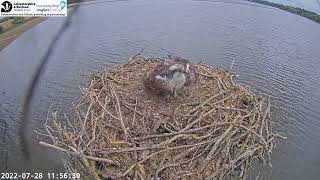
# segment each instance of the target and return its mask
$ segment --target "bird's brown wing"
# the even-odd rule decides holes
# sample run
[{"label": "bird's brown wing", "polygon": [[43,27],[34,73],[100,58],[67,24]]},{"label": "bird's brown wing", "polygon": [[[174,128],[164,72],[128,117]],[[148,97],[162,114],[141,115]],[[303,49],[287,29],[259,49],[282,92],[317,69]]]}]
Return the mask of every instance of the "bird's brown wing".
[{"label": "bird's brown wing", "polygon": [[168,84],[165,80],[157,79],[156,76],[158,75],[163,77],[167,77],[168,73],[167,75],[166,68],[167,68],[164,64],[160,63],[159,63],[153,71],[148,74],[144,80],[144,83],[145,87],[153,93],[156,94],[165,94],[171,91],[171,90]]}]

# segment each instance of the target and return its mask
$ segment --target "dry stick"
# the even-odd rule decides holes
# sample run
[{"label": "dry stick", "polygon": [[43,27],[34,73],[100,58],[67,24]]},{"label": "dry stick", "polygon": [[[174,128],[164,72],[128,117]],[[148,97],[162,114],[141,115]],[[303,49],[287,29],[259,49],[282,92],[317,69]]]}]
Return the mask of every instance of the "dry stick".
[{"label": "dry stick", "polygon": [[185,157],[195,150],[195,149],[199,147],[192,147],[190,148],[183,153],[179,155],[178,154],[175,158],[174,156],[174,162]]},{"label": "dry stick", "polygon": [[256,136],[258,137],[258,138],[261,142],[263,146],[264,147],[267,154],[268,159],[268,163],[270,167],[272,167],[271,162],[270,163],[271,158],[267,142],[265,141],[263,137],[256,132],[240,124],[233,124],[240,127],[241,127],[246,130],[250,132]]},{"label": "dry stick", "polygon": [[220,82],[216,77],[215,79],[217,82],[219,91],[221,92],[222,90]]},{"label": "dry stick", "polygon": [[267,118],[269,118],[269,121],[266,121],[265,125],[267,133],[267,137],[269,137],[270,133],[271,130],[272,132],[271,120],[270,122],[271,117],[270,113],[271,115],[271,100],[269,96],[268,98],[268,105],[269,107],[267,113]]},{"label": "dry stick", "polygon": [[121,82],[111,75],[110,74],[106,74],[107,78],[113,81],[117,84],[121,84],[119,85],[123,84],[127,84],[125,82]]},{"label": "dry stick", "polygon": [[50,135],[43,133],[40,132],[36,130],[33,130],[33,132],[37,134],[42,136],[51,138]]},{"label": "dry stick", "polygon": [[[96,126],[95,128],[94,126],[94,129],[92,133],[92,135],[93,133],[92,138],[85,146],[85,147],[79,152],[84,153],[85,150],[94,142],[95,142],[96,138],[96,134],[95,136],[96,130],[95,131]],[[98,139],[99,137],[102,133],[102,131],[100,131],[97,136]],[[97,123],[95,123],[95,126],[97,125]],[[95,118],[97,119],[100,117]],[[94,121],[96,122],[98,120]]]},{"label": "dry stick", "polygon": [[[196,158],[196,154],[198,154],[198,152],[201,146],[198,146],[196,150],[193,154],[191,158],[190,163],[189,162],[188,166],[191,167],[191,163],[192,165],[194,159]],[[209,145],[211,144],[207,145],[207,146],[211,146]]]},{"label": "dry stick", "polygon": [[[219,138],[214,144],[212,148],[208,154],[200,170],[200,172],[204,172],[203,171],[209,162],[213,158],[213,154],[215,153],[218,148],[220,144],[223,140],[229,133],[233,128],[233,125],[231,125]],[[240,117],[236,117],[233,121],[234,124],[239,118]]]},{"label": "dry stick", "polygon": [[212,105],[216,105],[217,104],[225,101],[231,97],[235,95],[233,94],[228,95],[230,96],[225,97],[225,98],[213,103],[214,104],[209,104]]},{"label": "dry stick", "polygon": [[270,108],[270,102],[269,104],[270,100],[268,100],[268,104],[264,114],[261,121],[260,135],[262,135],[264,126],[264,123],[267,117],[268,112]]},{"label": "dry stick", "polygon": [[[219,178],[222,179],[225,174],[221,173]],[[242,162],[237,164],[242,164],[244,162],[248,161],[246,160],[248,159],[243,159],[245,160],[241,161]],[[238,141],[232,143],[238,145],[239,143],[239,141],[237,142]],[[223,163],[223,164],[227,164],[227,163],[226,159]],[[233,157],[231,155],[230,154],[229,158]],[[235,134],[235,132],[232,136],[231,134],[231,137]],[[240,166],[243,167],[242,165]],[[241,175],[240,176],[241,178]]]},{"label": "dry stick", "polygon": [[117,104],[118,109],[118,113],[121,125],[123,129],[125,137],[126,142],[128,138],[128,136],[127,129],[126,129],[123,119],[121,111],[120,103],[118,97],[116,93],[113,89],[113,87],[110,83],[110,85],[112,89],[112,94],[115,96]]},{"label": "dry stick", "polygon": [[238,131],[236,129],[226,140],[225,146],[228,148],[226,148],[225,157],[225,163],[228,159],[226,158],[230,156],[227,155],[229,155],[231,143],[231,137],[235,135],[234,134]]},{"label": "dry stick", "polygon": [[286,140],[288,138],[277,133],[272,133],[273,136],[279,138]]},{"label": "dry stick", "polygon": [[245,152],[237,157],[232,161],[229,164],[231,165],[227,165],[216,171],[204,179],[208,180],[215,179],[215,177],[219,174],[220,174],[221,171],[232,168],[233,165],[237,162],[242,159],[245,159],[254,154],[260,147],[256,147],[252,148],[252,149]]},{"label": "dry stick", "polygon": [[[106,111],[108,113],[110,114],[108,115],[112,114],[107,111],[106,110],[105,108],[107,104],[109,101],[107,101],[108,96],[106,95],[104,100],[105,102],[103,106],[102,107],[104,110],[101,115],[100,118],[104,119]],[[119,129],[112,126],[113,125],[106,124],[104,124],[108,127],[110,127],[118,130]],[[97,100],[100,106],[101,106],[100,102],[97,97]],[[105,89],[105,85],[104,87],[101,89]],[[114,118],[118,119],[118,118],[114,116]]]},{"label": "dry stick", "polygon": [[160,167],[162,168],[156,170],[156,174],[155,177],[157,178],[160,176],[158,176],[160,172],[167,168],[172,167],[178,166],[186,162],[179,162],[181,163],[168,164],[164,166]]},{"label": "dry stick", "polygon": [[140,173],[139,171],[136,171],[138,175],[141,180],[144,180],[144,178]]},{"label": "dry stick", "polygon": [[83,134],[85,130],[85,126],[90,112],[91,108],[93,104],[92,102],[91,102],[87,110],[85,118],[83,123],[82,128],[80,132],[75,140],[79,139],[78,138],[82,139]]},{"label": "dry stick", "polygon": [[[218,97],[224,93],[226,93],[226,91],[224,91],[220,92],[220,93],[213,96],[212,96],[202,103],[201,103],[197,106],[194,108],[190,110],[190,114],[191,114],[196,111],[208,104],[210,101]],[[224,99],[220,100],[216,102],[215,103],[215,104],[220,102],[225,100],[222,100]]]},{"label": "dry stick", "polygon": [[155,146],[151,146],[153,147],[140,147],[128,148],[116,150],[112,149],[108,150],[98,151],[102,154],[106,154],[119,153],[127,153],[137,151],[151,150],[158,149],[163,149],[166,147]]},{"label": "dry stick", "polygon": [[76,134],[76,132],[75,128],[71,123],[69,120],[69,119],[65,113],[64,112],[64,116],[67,122],[70,127],[71,128],[72,128],[74,134]]},{"label": "dry stick", "polygon": [[137,57],[137,56],[141,55],[144,50],[143,47],[139,52],[130,58],[129,57],[128,63],[129,63]]},{"label": "dry stick", "polygon": [[56,144],[56,140],[55,139],[49,130],[48,122],[49,116],[49,110],[48,112],[46,121],[44,125],[44,126],[47,132],[51,138],[54,144]]},{"label": "dry stick", "polygon": [[238,111],[247,112],[247,110],[243,109],[229,107],[215,106],[216,108],[220,109],[231,110]]},{"label": "dry stick", "polygon": [[204,155],[202,154],[205,154],[210,148],[213,144],[218,138],[211,139],[211,142],[209,143],[208,144],[202,152],[197,155],[198,156],[193,157],[191,161],[193,161],[193,160],[198,158],[202,156]]},{"label": "dry stick", "polygon": [[138,103],[136,98],[135,104],[134,113],[132,123],[133,127],[135,124],[135,120],[137,109],[137,105]]},{"label": "dry stick", "polygon": [[125,177],[131,170],[135,168],[137,164],[136,163],[134,164],[123,173],[120,177]]},{"label": "dry stick", "polygon": [[230,76],[231,72],[232,69],[235,62],[235,59],[233,60],[228,72],[227,76]]},{"label": "dry stick", "polygon": [[[222,158],[218,158],[216,161],[216,163],[214,163],[215,170],[216,172],[219,168],[220,170],[221,165],[222,166],[224,165],[220,163],[222,163]],[[220,173],[219,171],[218,176]],[[202,179],[204,179],[203,176]],[[220,178],[220,177],[219,176],[219,178]]]},{"label": "dry stick", "polygon": [[186,138],[191,136],[193,135],[187,134],[180,134],[178,135],[177,135],[173,137],[172,138],[162,142],[159,144],[157,145],[160,146],[164,146],[169,144],[173,142],[179,138],[185,137]]},{"label": "dry stick", "polygon": [[194,121],[189,124],[184,128],[180,131],[178,132],[181,133],[182,133],[189,129],[194,125],[210,114],[216,109],[214,108],[212,109],[206,113],[205,114],[201,114],[199,118],[198,118]]},{"label": "dry stick", "polygon": [[176,177],[176,179],[187,179],[182,177],[188,176],[197,175],[196,173],[195,173],[186,173],[188,174],[183,174],[179,176]]},{"label": "dry stick", "polygon": [[201,67],[199,67],[208,73],[210,73],[210,75],[208,74],[206,74],[198,72],[198,74],[199,74],[206,77],[217,78],[219,82],[219,84],[220,82],[224,89],[228,89],[227,88],[226,86],[218,75],[214,74],[213,73],[206,70]]},{"label": "dry stick", "polygon": [[93,177],[94,179],[99,180],[100,180],[100,179],[97,173],[90,164],[87,159],[88,158],[85,158],[82,152],[80,152],[76,149],[72,147],[70,148],[77,154],[79,154],[79,156],[83,163],[86,167],[88,170],[89,168],[89,172]]},{"label": "dry stick", "polygon": [[258,108],[258,106],[256,107],[257,111],[256,110],[257,116],[257,121],[259,121],[261,117],[262,107],[263,103],[263,99],[262,102],[261,100]]},{"label": "dry stick", "polygon": [[[258,138],[261,142],[267,152],[268,157],[269,161],[271,159],[270,156],[270,155],[267,142],[264,140],[262,136],[261,136],[256,132],[252,130],[241,124],[238,124],[234,122],[222,122],[224,123],[219,123],[206,126],[209,127],[215,125],[228,125],[228,124],[240,127],[248,131],[252,134],[253,134],[258,137]],[[270,161],[269,164],[271,167]]]},{"label": "dry stick", "polygon": [[158,151],[158,152],[153,153],[148,156],[142,160],[136,163],[132,164],[134,165],[131,165],[130,169],[129,167],[128,170],[124,171],[126,172],[120,177],[123,177],[127,175],[131,170],[139,164],[141,164],[148,160],[150,158],[156,155],[162,151]]},{"label": "dry stick", "polygon": [[[166,159],[168,155],[169,150],[167,149],[162,150],[164,151],[164,155],[163,153],[162,158],[158,166],[158,167],[161,166],[159,167],[163,166],[164,162]],[[160,159],[160,158],[159,157],[159,159]]]},{"label": "dry stick", "polygon": [[248,159],[244,160],[246,161],[241,162],[241,171],[239,176],[242,177],[242,180],[245,180],[246,178],[247,171],[246,173],[248,166],[247,168],[248,164]]},{"label": "dry stick", "polygon": [[214,127],[217,126],[222,126],[229,125],[232,123],[230,122],[222,122],[220,123],[213,123],[209,125],[200,127],[198,128],[191,129],[184,132],[169,133],[163,134],[158,134],[141,137],[133,138],[131,139],[135,140],[144,140],[154,138],[158,138],[172,136],[181,134],[194,133],[201,130]]},{"label": "dry stick", "polygon": [[214,131],[210,130],[208,133],[202,136],[191,135],[192,138],[199,141],[200,140],[206,139],[207,138],[213,135],[216,131]]},{"label": "dry stick", "polygon": [[125,107],[126,107],[131,110],[135,113],[141,116],[143,116],[143,113],[142,113],[138,111],[137,111],[136,107],[138,106],[135,106],[135,108],[130,107],[130,105],[125,101],[121,101]]},{"label": "dry stick", "polygon": [[[173,129],[168,128],[166,124],[165,125],[164,123],[163,128],[171,133],[176,133],[176,131],[172,130]],[[168,122],[168,124],[169,124],[169,123]]]},{"label": "dry stick", "polygon": [[[229,169],[229,170],[233,168],[233,165],[234,167],[236,163],[242,159],[245,159],[239,163],[237,164],[240,164],[244,162],[250,161],[250,156],[252,156],[255,152],[261,148],[260,146],[257,147],[252,149],[252,150],[244,152],[244,153],[240,155],[228,164],[231,164],[228,166],[226,166],[220,169],[218,172],[221,172],[222,170]],[[267,143],[269,143],[273,141],[273,138],[269,139]],[[210,180],[214,178],[211,178],[217,175],[212,175],[217,173],[213,173],[211,176]],[[252,147],[254,147],[253,145]],[[245,177],[245,174],[244,175]]]},{"label": "dry stick", "polygon": [[59,125],[56,121],[56,113],[52,116],[54,116],[53,124],[57,130],[59,138],[62,140],[64,139],[63,135],[62,134],[62,129],[60,125],[60,123]]},{"label": "dry stick", "polygon": [[109,112],[101,103],[96,96],[96,99],[98,103],[104,111],[108,114],[113,118],[118,119],[116,120],[120,120],[120,119]]},{"label": "dry stick", "polygon": [[[228,125],[233,122],[222,122],[220,123],[213,123],[213,124],[201,127],[188,130],[182,130],[176,133],[172,133],[160,134],[145,136],[146,137],[131,138],[134,140],[144,140],[152,138],[158,138],[171,136],[180,134],[191,133],[207,128],[210,128],[215,126],[219,126]],[[207,112],[204,116],[203,114],[204,117],[200,117],[194,121],[195,122],[191,125],[192,124],[188,124],[192,126],[196,123],[195,121],[199,121],[210,113],[211,112]],[[247,117],[253,112],[249,112],[247,115],[240,117],[242,119]],[[218,108],[220,108],[219,106]]]},{"label": "dry stick", "polygon": [[82,156],[86,158],[87,159],[96,161],[103,162],[111,164],[118,166],[120,166],[120,164],[119,163],[109,159],[104,158],[92,157],[94,156],[81,155],[79,151],[79,153],[73,152],[57,146],[50,144],[40,141],[39,144],[40,145],[63,152],[64,152],[71,155],[78,156]]},{"label": "dry stick", "polygon": [[108,151],[107,150],[101,151],[99,151],[100,153],[105,154],[122,153],[127,153],[136,151],[153,150],[158,149],[162,149],[175,150],[180,149],[187,148],[191,147],[204,145],[212,142],[212,140],[207,140],[209,141],[206,141],[199,143],[187,145],[176,146],[170,147],[163,147],[159,146],[159,144],[149,147],[142,147],[128,148],[116,150],[112,149]]}]

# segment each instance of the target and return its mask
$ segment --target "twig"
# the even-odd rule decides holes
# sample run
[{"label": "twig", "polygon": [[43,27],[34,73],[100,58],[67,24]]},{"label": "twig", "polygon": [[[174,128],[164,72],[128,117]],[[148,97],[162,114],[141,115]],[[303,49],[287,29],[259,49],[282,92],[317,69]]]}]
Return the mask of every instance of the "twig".
[{"label": "twig", "polygon": [[[117,104],[118,110],[119,119],[123,130],[124,131],[125,139],[127,142],[128,136],[127,129],[126,129],[123,119],[121,111],[120,103],[116,92],[113,90],[113,95],[115,96]],[[112,85],[110,85],[112,88],[113,89]]]},{"label": "twig", "polygon": [[[54,145],[50,144],[40,141],[39,144],[39,145],[53,149],[63,152],[64,152],[71,155],[80,156],[80,153],[76,153],[62,148]],[[86,159],[88,159],[96,161],[103,162],[111,164],[118,166],[120,166],[120,164],[112,160],[104,158],[100,158],[96,157],[83,155]]]},{"label": "twig", "polygon": [[232,69],[235,62],[235,59],[233,59],[232,63],[229,69],[227,76],[230,76],[231,72]]},{"label": "twig", "polygon": [[233,160],[229,163],[231,165],[227,165],[218,170],[207,177],[204,179],[208,180],[215,179],[216,176],[222,171],[227,169],[232,168],[233,165],[237,162],[242,159],[246,159],[247,158],[256,152],[260,147],[254,147],[250,150],[249,150],[238,156]]},{"label": "twig", "polygon": [[128,63],[132,63],[130,62],[135,59],[137,56],[141,55],[144,50],[143,47],[139,52],[130,58],[129,57]]},{"label": "twig", "polygon": [[179,163],[169,164],[163,166],[159,169],[156,171],[156,173],[155,177],[158,178],[159,177],[159,173],[165,169],[171,167],[178,166],[182,164],[182,162]]},{"label": "twig", "polygon": [[194,125],[210,114],[217,109],[214,108],[212,109],[206,113],[205,114],[201,114],[199,118],[198,118],[194,121],[189,124],[184,128],[180,131],[180,133],[185,131],[189,129]]},{"label": "twig", "polygon": [[121,119],[117,117],[110,113],[105,107],[105,106],[102,105],[97,96],[96,99],[96,100],[103,110],[109,115],[113,118],[118,119],[116,120],[120,120]]},{"label": "twig", "polygon": [[[233,123],[219,138],[214,144],[212,148],[208,154],[204,162],[203,163],[201,168],[200,171],[201,172],[203,171],[209,162],[213,157],[213,155],[216,151],[218,147],[223,140],[229,133],[233,128]],[[233,121],[234,124],[238,119],[238,117],[236,117]]]}]

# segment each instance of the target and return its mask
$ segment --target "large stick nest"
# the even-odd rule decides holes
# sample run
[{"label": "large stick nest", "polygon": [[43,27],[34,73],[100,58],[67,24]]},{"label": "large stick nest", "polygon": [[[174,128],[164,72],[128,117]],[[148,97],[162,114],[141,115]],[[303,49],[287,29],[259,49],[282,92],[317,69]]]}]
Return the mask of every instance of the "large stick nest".
[{"label": "large stick nest", "polygon": [[213,68],[204,64],[196,64],[196,81],[182,90],[177,98],[169,100],[165,97],[152,95],[144,87],[143,80],[147,73],[153,70],[162,59],[145,58],[138,57],[136,61],[107,69],[100,75],[94,74],[86,74],[90,79],[88,86],[82,89],[82,97],[74,109],[76,115],[59,117],[55,112],[50,120],[45,126],[52,143],[39,142],[44,146],[65,152],[68,156],[69,171],[79,171],[84,179],[98,179],[102,177],[116,179],[223,179],[232,174],[244,179],[253,159],[258,159],[262,162],[270,163],[270,156],[273,140],[276,135],[272,132],[270,118],[270,103],[265,103],[246,88],[233,82],[231,74],[224,70]]}]

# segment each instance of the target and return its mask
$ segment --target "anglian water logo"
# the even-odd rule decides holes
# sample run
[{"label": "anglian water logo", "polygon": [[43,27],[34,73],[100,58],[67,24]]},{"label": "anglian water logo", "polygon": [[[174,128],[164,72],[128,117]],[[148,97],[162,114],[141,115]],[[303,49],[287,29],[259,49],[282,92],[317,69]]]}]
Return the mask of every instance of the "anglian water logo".
[{"label": "anglian water logo", "polygon": [[65,1],[61,1],[60,4],[60,11],[64,9],[66,5],[66,2]]},{"label": "anglian water logo", "polygon": [[11,2],[7,1],[5,1],[0,5],[2,5],[1,12],[10,12],[11,11],[13,7]]}]

